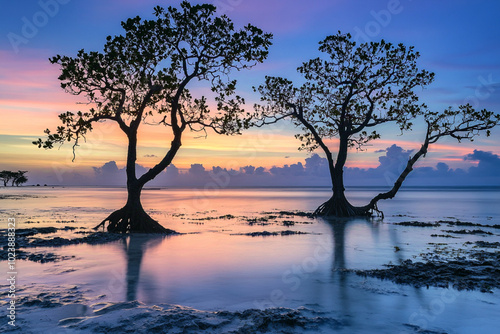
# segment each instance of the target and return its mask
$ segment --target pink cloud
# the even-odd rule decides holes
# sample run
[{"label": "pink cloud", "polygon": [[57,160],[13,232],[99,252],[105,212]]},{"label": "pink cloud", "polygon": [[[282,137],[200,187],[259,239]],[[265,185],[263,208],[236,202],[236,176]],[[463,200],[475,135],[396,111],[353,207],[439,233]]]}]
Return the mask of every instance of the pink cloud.
[{"label": "pink cloud", "polygon": [[57,65],[49,64],[48,56],[40,55],[40,50],[35,54],[33,52],[25,52],[22,57],[13,53],[0,50],[0,57],[3,61],[0,64],[0,99],[5,100],[40,101],[65,102],[75,101],[75,99],[64,93],[59,85],[58,77],[60,73]]},{"label": "pink cloud", "polygon": [[0,134],[17,134],[32,135],[36,133],[42,135],[45,128],[56,124],[58,120],[56,115],[67,110],[75,110],[79,108],[75,103],[81,99],[66,93],[60,88],[58,79],[59,73],[58,67],[50,64],[48,60],[47,51],[26,50],[22,56],[0,50],[0,58],[4,61],[0,62],[0,111],[2,118],[0,126]]}]

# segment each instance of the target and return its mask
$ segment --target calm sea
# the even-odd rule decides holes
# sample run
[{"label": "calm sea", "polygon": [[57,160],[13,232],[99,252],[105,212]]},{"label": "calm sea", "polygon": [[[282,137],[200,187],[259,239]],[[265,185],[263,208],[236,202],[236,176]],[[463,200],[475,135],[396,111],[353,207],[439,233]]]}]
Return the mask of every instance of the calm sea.
[{"label": "calm sea", "polygon": [[[74,255],[75,259],[45,264],[20,261],[19,279],[27,292],[67,284],[80,285],[90,296],[105,295],[104,299],[110,301],[138,300],[150,305],[161,303],[176,304],[204,310],[240,310],[252,308],[284,307],[295,308],[304,306],[326,312],[348,323],[351,332],[370,330],[374,332],[403,333],[408,328],[401,325],[417,323],[423,328],[456,333],[485,332],[497,330],[500,300],[499,291],[489,294],[432,288],[418,289],[346,273],[342,269],[362,269],[377,268],[406,259],[414,259],[440,242],[457,248],[467,241],[483,240],[484,236],[474,235],[451,239],[430,237],[441,233],[439,228],[401,227],[392,223],[404,221],[460,220],[488,225],[500,224],[500,188],[407,188],[400,191],[395,199],[381,202],[379,208],[385,212],[385,219],[334,222],[303,217],[279,217],[279,211],[312,211],[330,196],[329,190],[321,188],[261,188],[257,189],[148,189],[143,192],[143,207],[164,226],[185,234],[170,237],[132,236],[125,241],[96,246],[80,245],[43,249],[63,256]],[[111,212],[124,204],[126,196],[124,188],[79,188],[23,187],[0,189],[0,215],[4,218],[15,217],[19,228],[45,226],[89,228],[96,225]],[[383,189],[371,188],[349,188],[348,196],[354,204],[363,204]],[[254,237],[242,234],[256,232],[280,232],[285,230],[304,232],[308,234],[282,236]],[[500,241],[498,234],[488,237],[487,241]],[[70,232],[59,231],[60,237],[69,237]]]}]

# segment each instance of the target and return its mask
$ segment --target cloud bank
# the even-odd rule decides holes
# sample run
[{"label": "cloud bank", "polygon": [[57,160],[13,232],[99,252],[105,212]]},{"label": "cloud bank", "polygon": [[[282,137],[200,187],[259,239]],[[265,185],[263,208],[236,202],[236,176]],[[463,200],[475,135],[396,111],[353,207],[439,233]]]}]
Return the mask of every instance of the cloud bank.
[{"label": "cloud bank", "polygon": [[[192,164],[188,170],[181,170],[174,165],[170,166],[146,186],[159,187],[194,187],[199,188],[256,187],[331,186],[327,160],[315,154],[305,160],[305,164],[300,162],[279,166],[275,166],[267,169],[261,166],[244,166],[238,169],[228,169],[215,166],[208,168],[201,164]],[[493,185],[500,186],[500,156],[491,152],[475,150],[461,158],[465,161],[469,161],[475,164],[467,170],[458,168],[453,170],[445,162],[439,162],[433,167],[416,167],[404,183],[405,186],[489,186]],[[345,168],[344,172],[346,186],[391,186],[406,166],[408,160],[412,154],[412,150],[406,150],[396,145],[392,145],[384,150],[380,150],[379,165],[375,168],[364,169],[358,168]],[[55,182],[52,184],[77,185],[126,186],[126,176],[125,167],[119,168],[115,161],[110,161],[99,167],[93,167],[92,175],[70,174],[63,175],[62,182]],[[149,169],[137,164],[137,176],[144,173]]]}]

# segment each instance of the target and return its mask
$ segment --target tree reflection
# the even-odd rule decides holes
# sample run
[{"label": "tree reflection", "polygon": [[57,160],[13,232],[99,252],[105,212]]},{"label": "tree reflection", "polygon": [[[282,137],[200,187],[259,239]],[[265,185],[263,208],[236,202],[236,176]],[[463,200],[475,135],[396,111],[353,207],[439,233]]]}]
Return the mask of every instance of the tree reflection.
[{"label": "tree reflection", "polygon": [[[345,315],[352,315],[351,308],[351,300],[357,301],[355,297],[350,295],[349,282],[349,277],[353,274],[346,269],[350,269],[346,261],[346,250],[348,242],[346,244],[346,236],[350,227],[360,224],[367,226],[370,230],[374,239],[378,239],[379,228],[378,230],[379,224],[375,220],[368,218],[350,218],[340,219],[342,218],[329,219],[323,218],[326,224],[332,228],[333,251],[332,278],[337,284],[339,290],[338,293],[338,300]],[[353,309],[358,309],[356,304]]]},{"label": "tree reflection", "polygon": [[[356,254],[364,254],[356,252],[353,246],[352,237],[348,233],[356,231],[355,226],[364,226],[368,228],[377,247],[385,247],[388,245],[383,243],[388,242],[393,247],[401,244],[396,229],[391,227],[387,228],[388,236],[388,240],[386,242],[381,236],[381,221],[377,219],[363,218],[355,219],[322,219],[332,230],[333,251],[332,276],[332,280],[337,283],[333,285],[338,287],[336,303],[340,305],[343,313],[347,317],[346,322],[352,324],[352,319],[357,319],[356,313],[360,311],[360,303],[362,303],[362,308],[366,310],[373,310],[378,307],[379,303],[376,297],[376,293],[368,295],[359,288],[365,286],[364,282],[360,282],[356,283],[355,276],[352,270],[365,268],[356,268],[346,260]],[[399,264],[404,258],[404,249],[395,248],[394,256],[392,260]],[[405,299],[394,299],[395,305],[393,305],[395,309],[403,309],[405,305]],[[415,289],[416,297],[421,298],[421,290]],[[371,292],[372,287],[370,282],[367,282],[366,288]]]},{"label": "tree reflection", "polygon": [[127,262],[126,277],[126,301],[132,301],[137,299],[138,286],[140,278],[142,260],[146,251],[159,246],[167,236],[155,234],[131,234],[125,241],[124,239],[123,248]]}]

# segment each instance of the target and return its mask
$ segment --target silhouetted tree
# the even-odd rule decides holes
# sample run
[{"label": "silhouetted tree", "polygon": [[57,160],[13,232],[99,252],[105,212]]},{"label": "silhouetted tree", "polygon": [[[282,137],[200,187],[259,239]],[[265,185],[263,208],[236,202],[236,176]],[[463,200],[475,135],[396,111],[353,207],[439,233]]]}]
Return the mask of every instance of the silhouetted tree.
[{"label": "silhouetted tree", "polygon": [[20,170],[16,172],[4,170],[0,172],[0,180],[4,182],[4,186],[7,186],[10,181],[12,187],[14,185],[18,186],[28,181],[27,177],[24,175],[28,172],[26,171],[20,171]]},{"label": "silhouetted tree", "polygon": [[14,175],[15,174],[11,171],[4,170],[0,172],[0,180],[3,181],[5,187],[8,183],[9,182],[13,179]]},{"label": "silhouetted tree", "polygon": [[12,181],[12,186],[15,186],[13,185],[19,186],[27,182],[28,180],[28,179],[25,174],[28,172],[26,171],[21,171],[19,170],[18,172],[14,172],[14,177]]},{"label": "silhouetted tree", "polygon": [[[303,132],[295,136],[302,141],[301,149],[313,151],[319,147],[323,150],[328,161],[333,193],[332,197],[314,212],[319,216],[333,216],[342,217],[370,215],[375,210],[380,212],[377,207],[377,201],[394,197],[416,161],[426,153],[429,145],[436,142],[443,137],[451,137],[460,140],[467,139],[471,140],[485,129],[488,135],[491,128],[498,124],[500,116],[486,110],[476,111],[470,105],[462,106],[456,110],[450,108],[442,112],[429,112],[425,104],[420,103],[415,91],[416,87],[425,87],[433,81],[434,74],[417,68],[417,60],[420,54],[411,47],[407,47],[402,44],[394,45],[385,41],[365,43],[358,45],[352,40],[350,34],[339,34],[330,36],[320,43],[319,50],[326,54],[326,59],[316,58],[304,63],[297,71],[305,77],[305,84],[296,87],[290,80],[278,77],[266,77],[266,83],[257,88],[265,105],[256,105],[256,117],[260,120],[257,126],[274,122],[290,116],[296,125],[302,127]],[[368,205],[359,207],[351,205],[345,196],[343,172],[350,148],[362,149],[370,141],[380,138],[380,134],[373,129],[381,124],[396,123],[402,132],[412,128],[412,121],[419,116],[424,117],[428,125],[426,137],[421,149],[410,159],[407,166],[390,191],[377,195]],[[336,158],[327,144],[326,139],[339,138]]]},{"label": "silhouetted tree", "polygon": [[[126,34],[114,37],[108,36],[103,53],[79,51],[76,57],[58,56],[52,58],[50,62],[61,65],[61,87],[71,94],[85,96],[93,106],[89,111],[67,112],[60,115],[62,123],[54,133],[46,129],[47,139],[33,142],[40,147],[52,148],[55,143],[73,142],[75,148],[88,132],[92,131],[94,122],[115,121],[128,138],[128,150],[126,167],[128,198],[126,205],[121,209],[112,213],[96,228],[109,222],[107,229],[114,232],[171,232],[152,219],[143,209],[140,199],[141,191],[145,184],[157,176],[171,163],[181,146],[181,139],[185,130],[204,131],[209,128],[220,134],[235,134],[249,126],[248,114],[241,107],[245,100],[235,94],[236,81],[229,78],[231,71],[249,68],[265,60],[273,36],[250,24],[239,30],[235,30],[232,21],[226,16],[215,16],[216,8],[210,4],[192,5],[185,1],[180,4],[181,9],[154,7],[155,20],[143,20],[137,16],[121,23]],[[137,135],[139,127],[144,121],[154,122],[153,116],[159,117],[157,122],[171,129],[172,139],[168,152],[155,166],[142,175],[136,176],[135,164],[137,157]],[[205,82],[215,96],[217,112],[209,110],[206,96],[194,98],[187,89],[188,85],[196,81]]]}]

